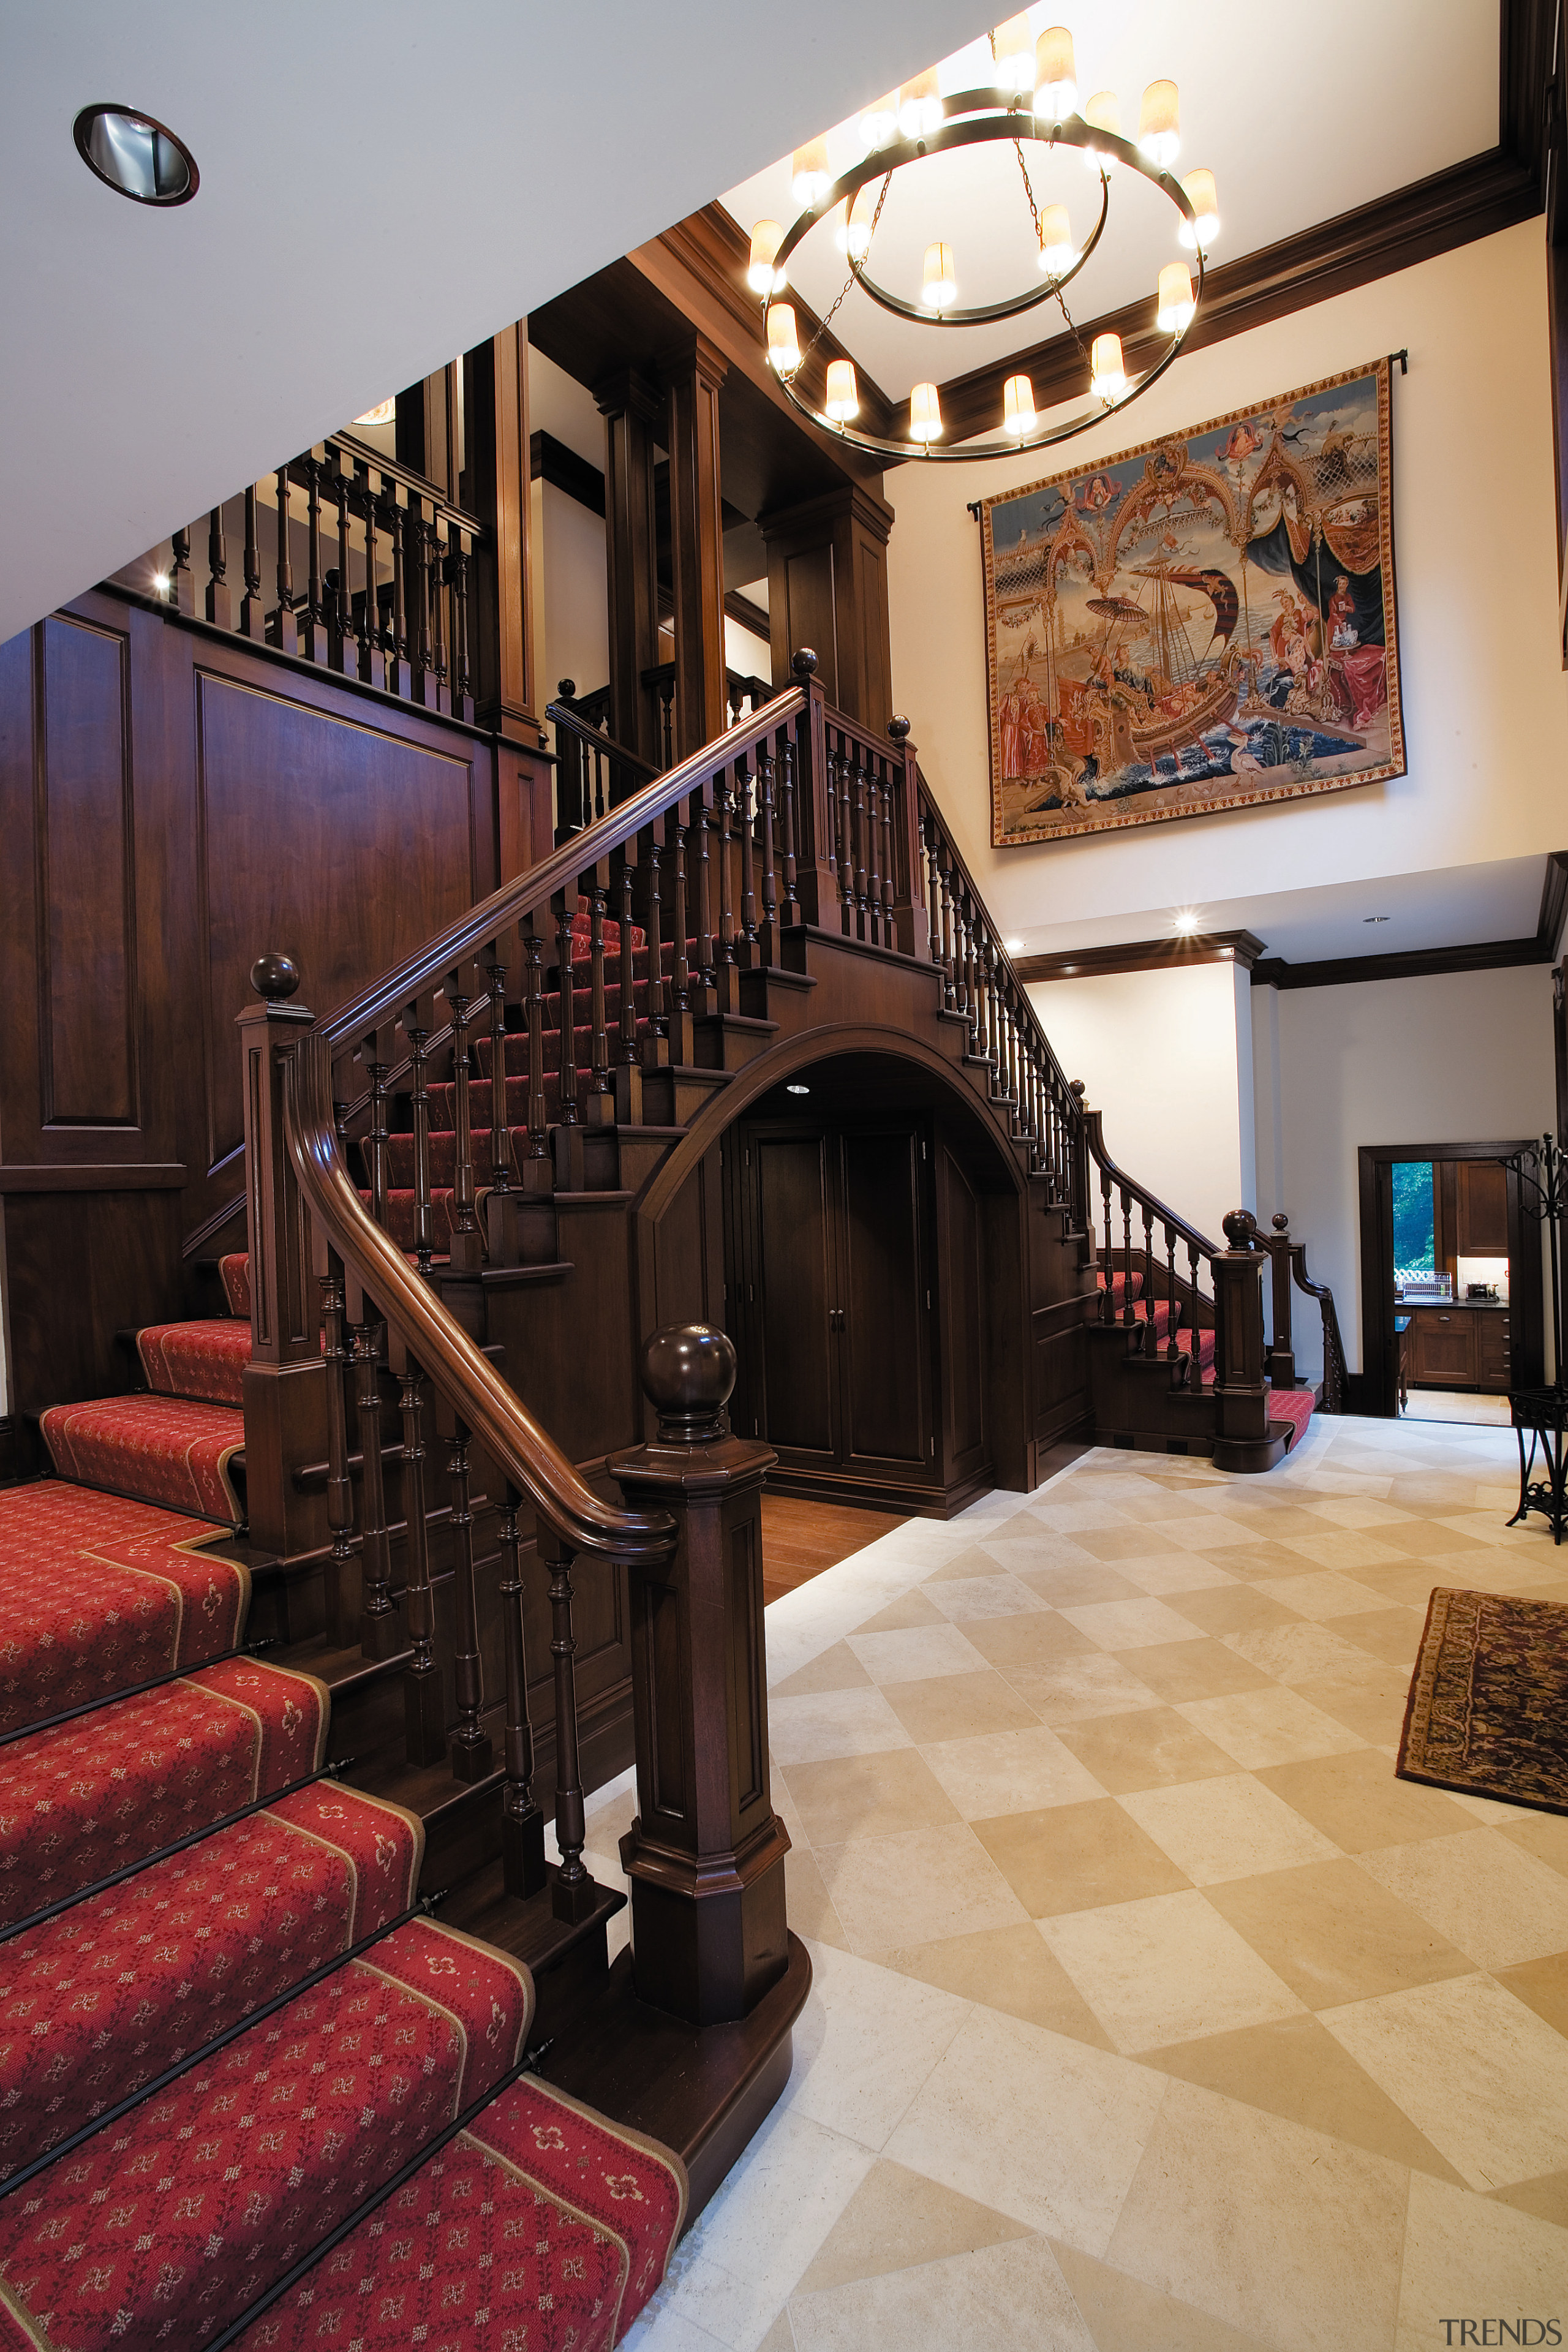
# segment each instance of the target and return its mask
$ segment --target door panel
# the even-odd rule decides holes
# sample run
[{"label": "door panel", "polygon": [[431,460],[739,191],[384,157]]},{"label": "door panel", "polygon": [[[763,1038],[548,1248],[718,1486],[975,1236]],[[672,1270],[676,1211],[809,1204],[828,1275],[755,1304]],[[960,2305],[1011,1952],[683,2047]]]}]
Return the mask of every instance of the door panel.
[{"label": "door panel", "polygon": [[840,1272],[843,1310],[843,1457],[847,1464],[874,1461],[924,1465],[930,1457],[924,1277],[919,1207],[920,1149],[918,1138],[906,1128],[900,1131],[845,1134],[839,1145],[843,1206]]},{"label": "door panel", "polygon": [[821,1464],[836,1460],[833,1349],[829,1331],[832,1265],[831,1207],[826,1139],[818,1132],[751,1139],[755,1227],[755,1286],[760,1311],[752,1327],[761,1339],[763,1433],[776,1450]]}]

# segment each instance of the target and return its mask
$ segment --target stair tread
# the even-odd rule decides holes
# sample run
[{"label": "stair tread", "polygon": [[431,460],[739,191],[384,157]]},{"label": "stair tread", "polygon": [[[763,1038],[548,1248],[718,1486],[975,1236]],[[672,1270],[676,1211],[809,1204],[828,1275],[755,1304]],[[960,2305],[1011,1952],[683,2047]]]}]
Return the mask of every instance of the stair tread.
[{"label": "stair tread", "polygon": [[58,1472],[76,1484],[106,1489],[232,1527],[243,1523],[244,1512],[231,1475],[231,1464],[244,1447],[244,1417],[240,1410],[203,1401],[152,1395],[121,1395],[47,1408],[39,1424]]},{"label": "stair tread", "polygon": [[234,1406],[241,1405],[243,1395],[243,1373],[251,1358],[251,1333],[249,1320],[231,1318],[189,1320],[143,1327],[134,1336],[149,1390],[155,1393]]}]

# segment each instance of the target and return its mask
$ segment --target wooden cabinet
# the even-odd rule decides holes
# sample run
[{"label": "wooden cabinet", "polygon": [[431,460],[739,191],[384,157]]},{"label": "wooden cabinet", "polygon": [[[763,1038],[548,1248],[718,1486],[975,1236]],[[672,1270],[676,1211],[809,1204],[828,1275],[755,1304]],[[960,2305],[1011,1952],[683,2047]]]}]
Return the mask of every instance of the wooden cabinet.
[{"label": "wooden cabinet", "polygon": [[1415,1308],[1405,1339],[1408,1349],[1408,1381],[1415,1385],[1502,1391],[1510,1386],[1510,1351],[1509,1312],[1496,1308],[1471,1308],[1457,1304],[1450,1307]]},{"label": "wooden cabinet", "polygon": [[1499,1160],[1476,1160],[1457,1162],[1457,1255],[1503,1257],[1509,1253],[1506,1171]]},{"label": "wooden cabinet", "polygon": [[1492,1310],[1475,1313],[1473,1318],[1477,1333],[1477,1368],[1478,1384],[1481,1389],[1496,1391],[1506,1391],[1510,1383],[1510,1317],[1506,1311]]}]

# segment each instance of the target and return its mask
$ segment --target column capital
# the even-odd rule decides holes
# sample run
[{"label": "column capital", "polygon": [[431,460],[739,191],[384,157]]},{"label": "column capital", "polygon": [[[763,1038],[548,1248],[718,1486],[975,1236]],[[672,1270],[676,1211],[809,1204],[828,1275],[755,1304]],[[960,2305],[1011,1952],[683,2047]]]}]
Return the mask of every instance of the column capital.
[{"label": "column capital", "polygon": [[730,372],[730,360],[699,330],[694,329],[689,335],[660,353],[658,364],[660,377],[667,386],[694,376],[710,389],[721,389]]},{"label": "column capital", "polygon": [[665,404],[664,394],[659,385],[635,367],[628,365],[616,369],[592,387],[592,396],[600,413],[607,417],[628,414],[647,425],[661,419]]}]

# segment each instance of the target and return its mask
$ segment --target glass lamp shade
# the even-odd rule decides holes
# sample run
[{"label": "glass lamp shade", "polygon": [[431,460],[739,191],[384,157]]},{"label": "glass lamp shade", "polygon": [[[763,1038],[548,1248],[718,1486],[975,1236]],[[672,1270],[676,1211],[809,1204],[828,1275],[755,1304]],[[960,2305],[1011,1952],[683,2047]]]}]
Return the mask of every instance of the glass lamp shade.
[{"label": "glass lamp shade", "polygon": [[1189,272],[1184,263],[1173,262],[1161,268],[1158,283],[1156,323],[1161,332],[1173,335],[1182,332],[1194,317],[1195,308]]},{"label": "glass lamp shade", "polygon": [[1037,39],[1036,53],[1036,113],[1037,118],[1058,121],[1076,111],[1079,101],[1072,37],[1068,28],[1058,26],[1047,28]]},{"label": "glass lamp shade", "polygon": [[[1084,120],[1091,129],[1121,136],[1120,103],[1116,91],[1108,89],[1097,93],[1089,99],[1084,109]],[[1087,167],[1097,173],[1102,169],[1108,173],[1115,169],[1119,159],[1092,143],[1084,152]]]},{"label": "glass lamp shade", "polygon": [[1184,176],[1181,184],[1195,215],[1195,225],[1182,220],[1178,233],[1179,242],[1190,250],[1197,250],[1206,254],[1219,230],[1215,181],[1212,172],[1199,167]]},{"label": "glass lamp shade", "polygon": [[858,134],[870,152],[877,152],[891,143],[899,131],[899,92],[895,90],[883,96],[863,110],[857,120]]},{"label": "glass lamp shade", "polygon": [[792,196],[804,209],[815,209],[832,182],[826,137],[819,137],[795,150],[792,163]]},{"label": "glass lamp shade", "polygon": [[995,63],[995,80],[998,90],[1006,96],[1027,95],[1035,87],[1034,42],[1026,11],[1012,16],[993,31],[992,41]]},{"label": "glass lamp shade", "polygon": [[769,310],[767,318],[768,352],[771,364],[781,377],[787,378],[796,373],[801,362],[796,316],[793,304],[774,303]]},{"label": "glass lamp shade", "polygon": [[1166,170],[1180,152],[1178,87],[1173,80],[1159,79],[1147,86],[1142,97],[1138,145],[1144,157],[1158,169]]},{"label": "glass lamp shade", "polygon": [[910,398],[910,433],[911,438],[926,446],[942,436],[942,428],[938,389],[933,383],[918,383],[912,390]]},{"label": "glass lamp shade", "polygon": [[379,403],[352,421],[354,425],[383,426],[395,423],[395,396]]},{"label": "glass lamp shade", "polygon": [[1106,404],[1119,399],[1127,386],[1121,338],[1113,332],[1095,337],[1091,349],[1091,394]]},{"label": "glass lamp shade", "polygon": [[944,118],[937,69],[931,68],[900,86],[899,97],[899,127],[906,139],[917,139],[928,136],[940,127]]},{"label": "glass lamp shade", "polygon": [[1014,375],[1005,382],[1004,389],[1004,431],[1010,436],[1021,440],[1033,430],[1037,421],[1031,378],[1026,375]]},{"label": "glass lamp shade", "polygon": [[877,184],[869,183],[856,194],[852,203],[847,199],[836,210],[834,234],[836,245],[842,253],[856,259],[863,259],[869,249],[872,222],[876,207]]},{"label": "glass lamp shade", "polygon": [[747,276],[751,289],[758,295],[782,290],[786,281],[786,272],[775,267],[775,257],[784,236],[783,227],[775,221],[764,219],[753,224]]},{"label": "glass lamp shade", "polygon": [[857,415],[859,407],[856,373],[853,362],[846,359],[830,361],[827,370],[824,413],[833,422],[841,424],[850,421]]},{"label": "glass lamp shade", "polygon": [[1059,278],[1071,267],[1076,256],[1068,212],[1065,205],[1058,203],[1046,206],[1040,216],[1041,241],[1037,265],[1044,275]]},{"label": "glass lamp shade", "polygon": [[953,305],[957,292],[952,247],[939,241],[926,247],[923,268],[922,301],[925,307],[940,314]]}]

